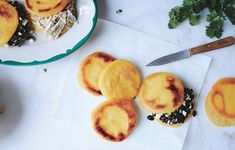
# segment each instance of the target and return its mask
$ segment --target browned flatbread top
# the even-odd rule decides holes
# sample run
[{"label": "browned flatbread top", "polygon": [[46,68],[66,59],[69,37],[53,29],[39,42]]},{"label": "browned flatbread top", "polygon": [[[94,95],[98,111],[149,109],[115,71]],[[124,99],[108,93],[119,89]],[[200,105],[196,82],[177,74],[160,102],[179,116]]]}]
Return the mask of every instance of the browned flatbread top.
[{"label": "browned flatbread top", "polygon": [[116,100],[112,99],[114,100],[109,100],[105,102],[100,105],[93,111],[92,116],[92,123],[95,130],[101,137],[109,141],[118,142],[123,140],[128,137],[128,136],[136,125],[137,119],[137,115],[135,110],[133,106],[130,101],[126,100]]},{"label": "browned flatbread top", "polygon": [[46,17],[54,15],[62,11],[67,5],[70,1],[71,0],[24,0],[24,4],[26,9],[33,15],[39,16],[42,17]]}]

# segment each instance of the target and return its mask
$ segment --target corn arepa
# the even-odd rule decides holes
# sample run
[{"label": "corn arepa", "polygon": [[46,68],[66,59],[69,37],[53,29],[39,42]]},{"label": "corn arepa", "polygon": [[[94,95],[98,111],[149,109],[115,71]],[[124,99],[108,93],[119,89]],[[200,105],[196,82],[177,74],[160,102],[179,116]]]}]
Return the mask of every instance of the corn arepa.
[{"label": "corn arepa", "polygon": [[156,113],[167,113],[172,112],[180,107],[184,99],[184,87],[182,83],[175,75],[163,72],[159,72],[161,73],[155,73],[150,75],[145,78],[142,85],[140,89],[139,95],[140,101],[144,108],[145,108],[151,112]]},{"label": "corn arepa", "polygon": [[102,52],[94,52],[85,58],[80,64],[78,75],[78,79],[79,83],[83,88],[89,92],[94,95],[102,95],[102,94],[99,87],[98,81],[101,73],[107,65],[114,61],[116,59],[110,55],[107,54]]},{"label": "corn arepa", "polygon": [[118,59],[109,64],[103,71],[100,76],[99,81],[99,87],[100,89],[102,94],[109,99],[115,98],[118,99],[124,99],[131,100],[137,95],[141,81],[140,73],[139,72],[135,65],[134,65],[129,61],[121,59]]},{"label": "corn arepa", "polygon": [[211,122],[218,126],[222,126],[220,127],[227,126],[234,126],[235,124],[235,78],[221,78],[223,79],[219,79],[212,87],[211,90],[208,95],[206,101],[205,106],[208,117]]},{"label": "corn arepa", "polygon": [[100,136],[105,139],[109,141],[115,142],[119,142],[127,138],[132,131],[136,125],[137,121],[137,115],[135,110],[133,106],[130,101],[121,99],[109,99],[98,106],[92,113],[92,123],[93,127],[98,134]]},{"label": "corn arepa", "polygon": [[0,45],[2,45],[7,44],[10,39],[11,39],[17,28],[19,23],[18,17],[18,13],[16,9],[10,4],[6,1],[4,0],[0,0],[0,34]]}]

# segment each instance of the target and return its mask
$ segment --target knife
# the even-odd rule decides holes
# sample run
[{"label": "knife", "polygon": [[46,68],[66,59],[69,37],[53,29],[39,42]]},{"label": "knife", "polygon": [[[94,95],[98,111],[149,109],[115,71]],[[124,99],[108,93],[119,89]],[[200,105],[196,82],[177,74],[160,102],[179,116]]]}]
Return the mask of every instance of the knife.
[{"label": "knife", "polygon": [[161,57],[157,59],[156,59],[145,66],[157,66],[169,63],[183,59],[185,59],[191,57],[193,55],[197,54],[214,50],[225,47],[232,45],[235,43],[235,38],[231,36],[213,42],[202,45],[192,48],[188,49],[178,52]]}]

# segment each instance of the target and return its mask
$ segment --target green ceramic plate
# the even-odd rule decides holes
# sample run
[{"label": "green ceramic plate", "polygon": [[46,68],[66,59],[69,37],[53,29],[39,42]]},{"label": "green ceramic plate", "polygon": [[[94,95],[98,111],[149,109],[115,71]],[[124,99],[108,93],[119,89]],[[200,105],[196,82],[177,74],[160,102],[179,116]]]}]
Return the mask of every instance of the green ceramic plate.
[{"label": "green ceramic plate", "polygon": [[21,66],[36,65],[48,63],[58,60],[71,54],[75,51],[79,49],[89,38],[93,32],[95,28],[97,22],[98,14],[97,4],[96,0],[77,0],[78,22],[67,32],[61,37],[55,40],[49,40],[45,34],[41,34],[37,33],[36,37],[36,41],[32,43],[27,43],[21,47],[0,47],[0,64]]}]

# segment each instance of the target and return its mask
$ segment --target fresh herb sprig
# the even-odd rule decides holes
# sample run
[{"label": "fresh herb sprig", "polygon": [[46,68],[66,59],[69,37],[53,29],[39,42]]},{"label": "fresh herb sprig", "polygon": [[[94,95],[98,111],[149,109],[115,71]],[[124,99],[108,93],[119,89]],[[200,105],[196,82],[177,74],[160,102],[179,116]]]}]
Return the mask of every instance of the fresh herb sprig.
[{"label": "fresh herb sprig", "polygon": [[194,26],[195,25],[199,24],[200,22],[201,14],[200,16],[201,11],[202,11],[207,8],[209,9],[209,13],[207,16],[207,20],[209,23],[207,27],[206,25],[206,35],[211,38],[217,37],[218,38],[222,37],[224,20],[228,18],[233,25],[235,25],[235,0],[183,0],[183,2],[182,6],[177,6],[172,9],[169,13],[170,20],[169,21],[168,26],[171,30],[175,28],[180,24],[187,19],[189,20],[190,25]]}]

